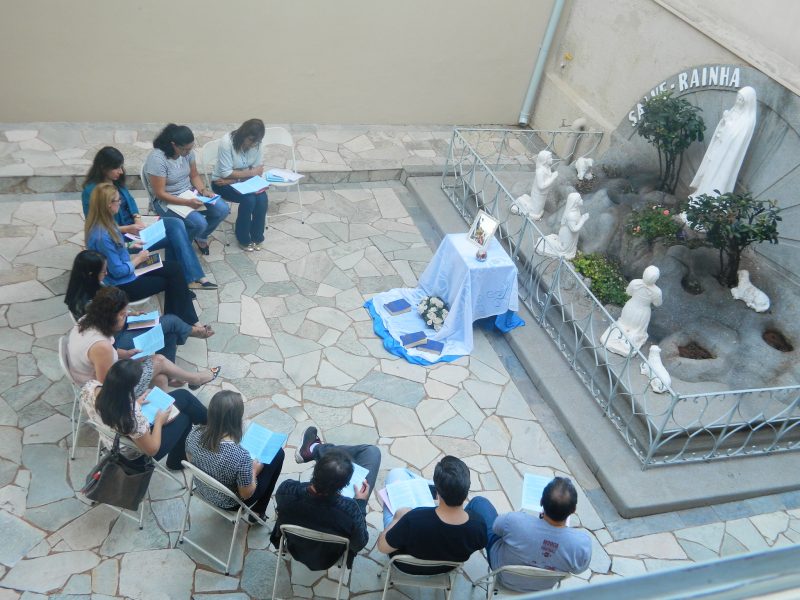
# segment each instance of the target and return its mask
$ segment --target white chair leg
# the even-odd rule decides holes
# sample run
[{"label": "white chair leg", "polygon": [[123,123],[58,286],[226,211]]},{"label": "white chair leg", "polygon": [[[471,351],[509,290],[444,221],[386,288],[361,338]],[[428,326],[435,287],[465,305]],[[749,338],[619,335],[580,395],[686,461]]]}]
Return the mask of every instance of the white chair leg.
[{"label": "white chair leg", "polygon": [[285,536],[281,536],[281,540],[279,544],[276,565],[273,587],[272,596],[271,595],[272,600],[275,600],[276,596],[278,578],[280,569],[281,562],[283,561],[283,554],[285,542]]},{"label": "white chair leg", "polygon": [[229,568],[236,537],[241,520],[241,514],[242,510],[240,508],[237,514],[237,517],[235,522],[227,559],[225,566],[225,575],[229,575]]},{"label": "white chair leg", "polygon": [[382,595],[380,600],[385,600],[386,595],[388,591],[391,578],[391,571],[392,567],[391,563],[387,568],[385,581]]},{"label": "white chair leg", "polygon": [[70,458],[71,460],[74,459],[76,447],[77,447],[79,439],[79,433],[81,424],[82,408],[79,402],[77,402],[77,417],[74,423],[74,429],[72,439],[72,446]]},{"label": "white chair leg", "polygon": [[190,479],[189,486],[189,494],[187,500],[184,516],[180,532],[178,539],[178,543],[183,543],[184,539],[184,535],[187,530],[187,525],[189,517],[190,506],[192,495],[192,488],[191,484],[192,482]]}]

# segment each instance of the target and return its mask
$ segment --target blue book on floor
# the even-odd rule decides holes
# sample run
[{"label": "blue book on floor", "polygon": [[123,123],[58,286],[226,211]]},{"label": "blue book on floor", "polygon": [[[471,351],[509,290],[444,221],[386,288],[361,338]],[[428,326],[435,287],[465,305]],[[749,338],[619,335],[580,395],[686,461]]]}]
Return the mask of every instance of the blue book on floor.
[{"label": "blue book on floor", "polygon": [[405,334],[400,336],[400,341],[402,345],[406,348],[412,348],[424,344],[427,340],[426,334],[421,331],[419,332]]},{"label": "blue book on floor", "polygon": [[283,446],[289,437],[285,434],[274,432],[256,423],[251,423],[239,444],[248,451],[252,458],[256,459],[263,464],[267,464],[271,463],[277,453]]},{"label": "blue book on floor", "polygon": [[440,355],[444,347],[444,343],[434,340],[427,340],[426,342],[415,347],[416,350],[424,351],[431,354]]},{"label": "blue book on floor", "polygon": [[390,315],[394,316],[408,312],[411,310],[411,305],[404,299],[399,299],[394,301],[384,304],[384,308]]}]

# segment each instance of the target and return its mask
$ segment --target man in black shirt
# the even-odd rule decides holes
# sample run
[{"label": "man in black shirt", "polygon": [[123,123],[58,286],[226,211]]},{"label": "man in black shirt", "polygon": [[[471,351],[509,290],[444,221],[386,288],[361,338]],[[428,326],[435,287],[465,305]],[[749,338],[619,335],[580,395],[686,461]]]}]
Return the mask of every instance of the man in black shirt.
[{"label": "man in black shirt", "polygon": [[[378,537],[377,548],[386,554],[409,554],[419,559],[463,562],[467,560],[473,552],[485,546],[487,541],[486,524],[478,514],[466,511],[462,507],[470,487],[469,469],[464,462],[453,456],[445,456],[436,466],[433,480],[440,504],[434,508],[422,507],[413,509],[397,507],[392,521]],[[402,566],[402,570],[410,573],[427,574],[447,571],[447,569],[418,569]],[[386,482],[393,479],[391,471]]]}]

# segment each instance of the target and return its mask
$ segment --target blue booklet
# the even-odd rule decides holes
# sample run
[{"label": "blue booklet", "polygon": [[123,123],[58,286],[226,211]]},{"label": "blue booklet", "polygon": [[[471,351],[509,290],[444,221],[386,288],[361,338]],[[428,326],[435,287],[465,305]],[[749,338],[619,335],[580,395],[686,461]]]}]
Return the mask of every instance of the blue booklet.
[{"label": "blue booklet", "polygon": [[256,423],[251,423],[239,444],[248,451],[252,458],[256,459],[263,464],[267,464],[271,463],[278,451],[287,442],[288,435],[272,431]]},{"label": "blue booklet", "polygon": [[139,233],[139,237],[142,242],[142,248],[146,250],[150,248],[157,243],[166,237],[164,222],[160,219],[153,224],[143,229]]},{"label": "blue booklet", "polygon": [[346,486],[340,490],[340,494],[345,497],[354,498],[355,492],[353,487],[360,489],[368,474],[368,470],[362,466],[355,463],[353,463],[354,471],[352,477]]},{"label": "blue booklet", "polygon": [[160,323],[148,331],[134,338],[133,339],[135,349],[139,350],[138,354],[131,357],[137,359],[152,355],[163,348],[165,344],[163,330]]},{"label": "blue booklet", "polygon": [[261,176],[253,176],[245,181],[237,183],[231,185],[235,190],[241,194],[257,193],[266,190],[269,186],[269,182]]},{"label": "blue booklet", "polygon": [[428,340],[421,344],[415,347],[416,350],[424,351],[436,355],[440,355],[444,347],[444,343],[434,340]]},{"label": "blue booklet", "polygon": [[139,315],[128,315],[127,320],[127,326],[128,330],[143,329],[152,327],[158,324],[160,319],[160,315],[158,310]]},{"label": "blue booklet", "polygon": [[390,315],[394,316],[408,312],[411,310],[411,305],[403,298],[384,304],[384,308]]},{"label": "blue booklet", "polygon": [[175,400],[174,398],[159,388],[156,387],[151,390],[146,397],[147,402],[141,406],[141,413],[147,418],[149,423],[153,425],[156,414],[158,410],[169,412]]},{"label": "blue booklet", "polygon": [[423,344],[427,341],[427,337],[424,332],[420,331],[420,332],[405,334],[400,336],[400,341],[402,345],[406,348],[412,348]]},{"label": "blue booklet", "polygon": [[204,203],[205,204],[214,204],[220,197],[219,195],[215,195],[212,197],[206,197],[199,195],[197,195],[197,199]]}]

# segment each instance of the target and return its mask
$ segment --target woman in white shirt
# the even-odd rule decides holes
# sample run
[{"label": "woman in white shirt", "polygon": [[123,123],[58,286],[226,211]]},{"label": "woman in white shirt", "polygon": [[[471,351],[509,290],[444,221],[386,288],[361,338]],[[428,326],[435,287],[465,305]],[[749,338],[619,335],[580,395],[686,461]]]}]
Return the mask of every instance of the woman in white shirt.
[{"label": "woman in white shirt", "polygon": [[249,119],[238,128],[222,138],[218,148],[217,162],[212,175],[212,189],[224,199],[239,204],[235,227],[235,233],[240,247],[247,252],[261,250],[264,239],[268,201],[266,188],[255,193],[241,194],[231,185],[246,180],[256,175],[260,176],[264,173],[261,144],[266,129],[261,119]]}]

